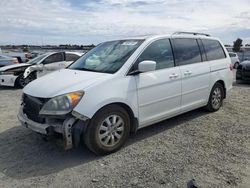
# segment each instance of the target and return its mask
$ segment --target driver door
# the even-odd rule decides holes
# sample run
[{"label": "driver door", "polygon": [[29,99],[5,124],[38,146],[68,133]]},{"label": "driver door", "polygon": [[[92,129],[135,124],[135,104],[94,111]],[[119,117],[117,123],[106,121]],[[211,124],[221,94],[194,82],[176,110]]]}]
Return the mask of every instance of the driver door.
[{"label": "driver door", "polygon": [[135,65],[145,60],[150,60],[156,62],[156,70],[149,72],[141,73],[136,76],[138,94],[139,118],[140,123],[140,127],[143,127],[171,116],[180,112],[181,94],[181,73],[179,67],[176,67],[174,61],[171,44],[169,39],[161,39],[151,43],[143,52],[137,60]]}]

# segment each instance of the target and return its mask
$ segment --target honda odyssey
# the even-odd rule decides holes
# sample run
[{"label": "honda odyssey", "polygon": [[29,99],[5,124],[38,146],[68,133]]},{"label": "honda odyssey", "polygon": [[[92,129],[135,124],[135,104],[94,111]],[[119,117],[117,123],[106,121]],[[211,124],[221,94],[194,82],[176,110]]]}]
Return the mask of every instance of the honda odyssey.
[{"label": "honda odyssey", "polygon": [[22,125],[44,135],[51,135],[58,134],[62,135],[66,150],[83,142],[93,152],[100,155],[116,151],[123,146],[130,133],[134,133],[139,129],[186,112],[197,108],[204,107],[211,112],[218,111],[232,86],[233,75],[230,57],[227,51],[219,40],[208,35],[200,33],[179,32],[171,35],[163,35],[140,37],[104,42],[88,52],[67,68],[51,73],[28,84],[23,90],[22,103],[18,117]]}]

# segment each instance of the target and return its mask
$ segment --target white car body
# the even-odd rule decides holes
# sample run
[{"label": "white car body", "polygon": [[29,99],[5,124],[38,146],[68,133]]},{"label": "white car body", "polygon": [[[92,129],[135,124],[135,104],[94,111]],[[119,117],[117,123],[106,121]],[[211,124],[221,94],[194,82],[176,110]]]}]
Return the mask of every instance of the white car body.
[{"label": "white car body", "polygon": [[[78,117],[74,114],[78,114],[84,119],[90,119],[102,108],[110,104],[121,104],[128,107],[132,112],[134,118],[138,120],[138,129],[197,108],[205,106],[208,102],[211,89],[217,81],[222,82],[226,93],[232,88],[233,74],[230,68],[230,58],[227,51],[219,40],[216,38],[204,36],[187,35],[161,35],[137,38],[131,39],[141,39],[145,41],[141,44],[118,71],[113,74],[66,69],[60,70],[36,80],[25,87],[23,92],[27,95],[39,98],[51,98],[75,91],[84,91],[84,95],[80,101],[75,107],[72,112],[74,118]],[[176,38],[198,39],[218,40],[226,56],[222,59],[207,61],[157,70],[133,75],[127,74],[135,61],[146,48],[153,42],[162,39],[178,39]],[[23,124],[32,123],[21,111],[19,118]],[[59,132],[63,132],[63,130],[58,131],[58,127],[54,128]],[[56,126],[51,124],[47,126]]]},{"label": "white car body", "polygon": [[14,75],[11,71],[19,68],[25,68],[29,66],[30,66],[30,64],[24,63],[19,63],[21,64],[16,64],[3,67],[0,68],[0,86],[13,86],[11,87],[15,86],[16,79],[18,78],[18,75]]},{"label": "white car body", "polygon": [[239,57],[238,57],[237,53],[229,52],[229,57],[230,55],[231,62],[234,68],[238,68],[237,67],[240,63]]},{"label": "white car body", "polygon": [[[83,55],[83,53],[75,52],[48,52],[37,57],[37,58],[41,57],[38,62],[37,62],[33,65],[32,65],[28,63],[24,63],[13,65],[7,66],[0,68],[0,86],[15,86],[17,78],[22,74],[24,78],[28,77],[30,74],[34,72],[37,78],[56,70],[62,69],[70,65],[73,61],[66,61],[67,54],[68,55],[76,55],[77,57],[78,58]],[[44,64],[45,60],[56,54],[62,54],[62,57],[64,61],[54,61],[47,63],[49,64]],[[11,71],[19,68],[23,68],[24,69],[22,73],[20,74],[16,74],[16,75]]]},{"label": "white car body", "polygon": [[[50,56],[57,53],[47,53],[49,54],[45,57],[38,63],[27,68],[24,73],[24,78],[26,78],[33,72],[37,73],[36,74],[37,79],[38,78],[56,70],[59,70],[65,68],[70,65],[73,61],[69,61],[65,59],[64,61],[57,61],[52,63],[46,64],[41,63],[49,56]],[[84,54],[83,53],[75,52],[63,52],[66,56],[70,54],[71,55],[75,55],[79,57],[80,57]]]}]

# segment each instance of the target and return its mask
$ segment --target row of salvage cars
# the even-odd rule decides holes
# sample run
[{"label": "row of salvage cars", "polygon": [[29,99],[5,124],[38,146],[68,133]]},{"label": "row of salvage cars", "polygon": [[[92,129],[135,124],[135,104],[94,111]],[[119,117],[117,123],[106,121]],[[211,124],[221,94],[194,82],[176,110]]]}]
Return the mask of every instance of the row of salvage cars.
[{"label": "row of salvage cars", "polygon": [[47,52],[49,53],[42,54],[31,60],[26,63],[18,63],[6,66],[0,68],[0,86],[11,86],[15,87],[22,88],[28,84],[30,82],[40,77],[53,71],[65,68],[75,61],[80,57],[84,54],[83,53],[77,52]]}]

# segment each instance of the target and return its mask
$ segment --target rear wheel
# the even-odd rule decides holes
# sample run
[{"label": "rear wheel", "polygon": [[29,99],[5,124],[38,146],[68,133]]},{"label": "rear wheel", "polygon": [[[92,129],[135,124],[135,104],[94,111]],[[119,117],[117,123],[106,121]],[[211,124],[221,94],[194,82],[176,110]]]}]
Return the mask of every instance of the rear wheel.
[{"label": "rear wheel", "polygon": [[90,150],[99,155],[108,154],[116,151],[122,147],[126,141],[129,135],[130,129],[130,119],[128,113],[121,107],[117,105],[112,105],[100,110],[92,119],[84,135],[84,139],[85,143]]},{"label": "rear wheel", "polygon": [[215,111],[219,110],[222,105],[223,100],[224,96],[224,89],[222,85],[223,84],[217,83],[213,86],[213,87],[211,91],[208,103],[205,108],[209,111],[211,112],[215,112]]}]

